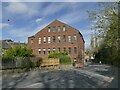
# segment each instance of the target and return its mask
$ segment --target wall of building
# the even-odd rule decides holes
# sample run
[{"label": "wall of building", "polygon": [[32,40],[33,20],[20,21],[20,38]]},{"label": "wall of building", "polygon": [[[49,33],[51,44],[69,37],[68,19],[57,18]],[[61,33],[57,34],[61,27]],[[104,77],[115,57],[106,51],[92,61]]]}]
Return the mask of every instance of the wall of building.
[{"label": "wall of building", "polygon": [[[38,56],[38,49],[41,49],[41,54],[39,56],[43,57],[47,57],[48,53],[48,48],[50,48],[52,53],[53,50],[51,49],[55,48],[56,50],[57,52],[59,47],[60,49],[61,47],[61,51],[63,51],[63,48],[66,48],[67,52],[69,47],[72,49],[70,56],[72,60],[73,60],[73,59],[78,57],[78,55],[80,56],[79,58],[80,60],[82,56],[81,55],[83,50],[84,52],[84,44],[82,36],[79,33],[79,31],[72,27],[68,25],[57,20],[55,20],[55,21],[51,23],[43,29],[37,33],[35,35],[33,39],[33,37],[29,37],[28,39],[28,43],[31,48],[31,50],[32,48],[34,52],[32,53],[37,56]],[[72,42],[68,42],[68,36],[69,34],[72,38]],[[63,39],[63,35],[67,36],[66,37],[66,41],[64,44]],[[53,43],[53,36],[56,36],[56,43]],[[77,54],[74,54],[74,47],[78,48],[77,49]],[[74,40],[74,35],[78,36],[77,37],[77,41],[75,43]],[[52,29],[55,25],[56,27],[56,32],[53,32]],[[59,42],[58,44],[58,36],[60,36],[61,40],[60,44]],[[38,44],[38,40],[40,36],[41,40],[41,44]],[[48,43],[48,37],[51,37],[51,43]],[[64,32],[63,30],[63,26],[66,26],[66,31]],[[43,49],[46,49],[46,54],[44,55],[43,53]],[[48,27],[51,27],[51,32],[48,32]],[[46,43],[43,42],[43,38],[46,37]],[[59,29],[62,31],[58,32],[58,26],[62,27]],[[33,40],[33,44],[31,44],[31,40]]]}]

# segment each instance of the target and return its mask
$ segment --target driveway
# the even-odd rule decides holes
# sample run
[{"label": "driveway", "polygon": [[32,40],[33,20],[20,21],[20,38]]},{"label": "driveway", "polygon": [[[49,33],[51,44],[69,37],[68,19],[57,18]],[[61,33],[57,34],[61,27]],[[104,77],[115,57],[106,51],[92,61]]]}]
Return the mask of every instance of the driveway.
[{"label": "driveway", "polygon": [[[39,70],[31,71],[23,73],[17,73],[3,74],[2,77],[2,88],[12,89],[13,90],[13,88],[110,88],[117,88],[118,86],[118,82],[115,78],[119,77],[115,75],[116,72],[114,68],[110,66],[106,65],[92,65],[82,68],[80,68],[68,67],[57,70]],[[115,81],[114,82],[114,83],[111,82]]]}]

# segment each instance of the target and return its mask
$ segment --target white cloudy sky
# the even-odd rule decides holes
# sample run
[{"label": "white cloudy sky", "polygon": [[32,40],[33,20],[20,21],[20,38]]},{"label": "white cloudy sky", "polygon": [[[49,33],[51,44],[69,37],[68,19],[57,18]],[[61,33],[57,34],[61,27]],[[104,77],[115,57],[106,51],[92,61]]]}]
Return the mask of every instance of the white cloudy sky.
[{"label": "white cloudy sky", "polygon": [[[88,48],[90,44],[90,40],[91,34],[92,32],[90,28],[92,24],[89,19],[88,14],[86,11],[92,10],[98,8],[98,3],[96,2],[48,2],[50,3],[46,2],[2,2],[2,18],[1,17],[0,19],[2,19],[2,23],[0,21],[0,28],[2,32],[2,39],[11,39],[15,41],[26,42],[27,42],[27,37],[34,35],[36,33],[50,23],[56,19],[61,21],[79,30],[82,34],[85,40],[85,47]],[[9,19],[10,21],[7,20]]]}]

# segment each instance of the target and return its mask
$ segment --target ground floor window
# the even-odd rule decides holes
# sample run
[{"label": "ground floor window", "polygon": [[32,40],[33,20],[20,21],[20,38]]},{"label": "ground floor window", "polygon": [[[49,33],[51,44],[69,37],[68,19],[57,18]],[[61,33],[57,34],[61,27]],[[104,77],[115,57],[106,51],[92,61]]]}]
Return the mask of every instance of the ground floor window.
[{"label": "ground floor window", "polygon": [[53,48],[53,52],[55,52],[55,48]]},{"label": "ground floor window", "polygon": [[64,53],[66,50],[66,48],[63,48]]},{"label": "ground floor window", "polygon": [[46,49],[44,47],[43,52],[44,56],[46,53]]},{"label": "ground floor window", "polygon": [[68,53],[71,54],[71,48],[69,46],[68,51]]},{"label": "ground floor window", "polygon": [[58,48],[58,52],[60,52],[60,48]]},{"label": "ground floor window", "polygon": [[74,54],[77,54],[77,49],[78,48],[74,47]]},{"label": "ground floor window", "polygon": [[38,51],[38,55],[42,54],[41,53],[41,49],[39,47]]},{"label": "ground floor window", "polygon": [[48,48],[48,53],[50,53],[50,48]]}]

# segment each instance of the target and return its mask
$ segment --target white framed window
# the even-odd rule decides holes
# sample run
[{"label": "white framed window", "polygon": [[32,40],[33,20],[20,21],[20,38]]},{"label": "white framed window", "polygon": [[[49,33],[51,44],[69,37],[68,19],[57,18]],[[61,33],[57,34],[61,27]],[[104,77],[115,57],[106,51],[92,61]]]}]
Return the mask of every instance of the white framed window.
[{"label": "white framed window", "polygon": [[63,35],[63,40],[64,44],[66,41],[66,37],[67,36]]},{"label": "white framed window", "polygon": [[53,52],[55,52],[55,48],[53,48]]},{"label": "white framed window", "polygon": [[50,53],[50,48],[48,48],[48,53]]},{"label": "white framed window", "polygon": [[53,30],[53,32],[56,32],[56,27],[54,25]]},{"label": "white framed window", "polygon": [[69,34],[68,38],[68,42],[71,42],[71,36]]},{"label": "white framed window", "polygon": [[71,48],[69,46],[68,51],[68,53],[71,54]]},{"label": "white framed window", "polygon": [[39,36],[38,40],[38,44],[41,44],[41,38]]},{"label": "white framed window", "polygon": [[63,30],[65,33],[66,29],[66,26],[63,26]]},{"label": "white framed window", "polygon": [[43,49],[43,53],[45,56],[46,52],[46,49],[44,47]]},{"label": "white framed window", "polygon": [[44,37],[43,40],[44,43],[46,43],[46,37]]},{"label": "white framed window", "polygon": [[50,32],[51,31],[49,26],[48,28],[48,32]]},{"label": "white framed window", "polygon": [[56,41],[56,37],[54,35],[53,37],[53,43],[57,42]]},{"label": "white framed window", "polygon": [[38,49],[38,55],[42,54],[41,53],[41,49],[39,47]]},{"label": "white framed window", "polygon": [[51,43],[51,38],[52,37],[48,36],[48,43]]},{"label": "white framed window", "polygon": [[77,36],[75,34],[74,36],[74,40],[76,43],[77,39]]},{"label": "white framed window", "polygon": [[58,26],[58,32],[60,32],[60,26]]},{"label": "white framed window", "polygon": [[77,54],[77,49],[78,48],[74,47],[74,54]]},{"label": "white framed window", "polygon": [[58,36],[58,43],[60,43],[61,39],[60,41],[60,36]]}]

